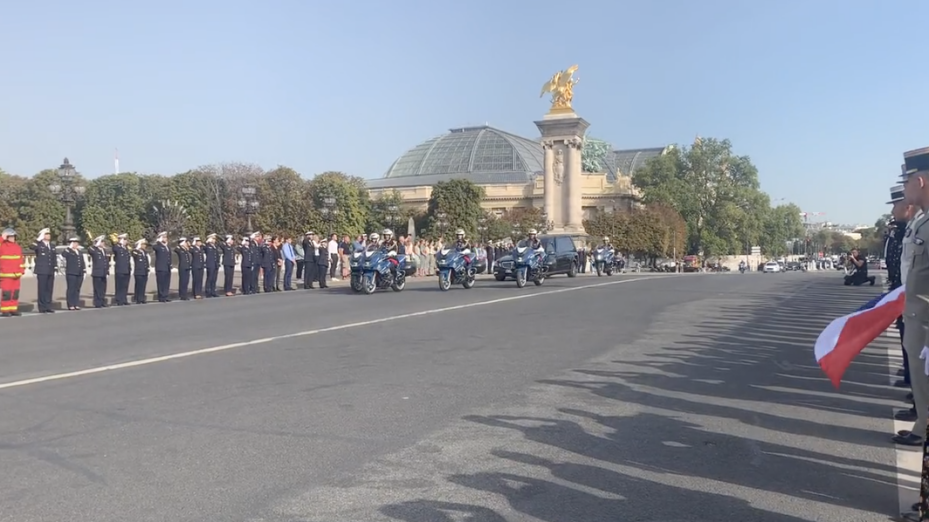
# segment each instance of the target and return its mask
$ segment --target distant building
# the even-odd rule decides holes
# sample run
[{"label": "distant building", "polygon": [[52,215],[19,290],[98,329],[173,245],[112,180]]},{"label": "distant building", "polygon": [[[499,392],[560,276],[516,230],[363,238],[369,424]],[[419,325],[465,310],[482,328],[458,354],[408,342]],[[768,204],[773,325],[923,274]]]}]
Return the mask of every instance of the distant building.
[{"label": "distant building", "polygon": [[[381,179],[369,180],[366,184],[373,197],[395,190],[403,197],[405,204],[424,208],[428,201],[434,184],[457,178],[467,179],[484,188],[487,194],[482,206],[490,212],[504,211],[514,208],[543,207],[543,150],[539,141],[525,138],[488,126],[452,128],[448,133],[432,138],[409,150],[396,160]],[[631,183],[630,175],[650,158],[667,153],[670,146],[642,149],[613,151],[602,160],[605,166],[604,172],[584,174],[582,202],[586,218],[597,208],[622,210],[632,208],[639,201],[639,194]]]}]

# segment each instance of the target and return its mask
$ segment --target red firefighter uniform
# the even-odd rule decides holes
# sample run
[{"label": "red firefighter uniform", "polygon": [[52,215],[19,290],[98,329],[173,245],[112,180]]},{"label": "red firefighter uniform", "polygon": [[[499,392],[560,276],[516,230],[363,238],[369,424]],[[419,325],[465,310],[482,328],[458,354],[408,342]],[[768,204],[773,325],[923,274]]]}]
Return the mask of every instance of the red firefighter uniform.
[{"label": "red firefighter uniform", "polygon": [[18,315],[18,306],[21,278],[24,272],[24,259],[21,247],[11,238],[4,237],[0,245],[0,315]]}]

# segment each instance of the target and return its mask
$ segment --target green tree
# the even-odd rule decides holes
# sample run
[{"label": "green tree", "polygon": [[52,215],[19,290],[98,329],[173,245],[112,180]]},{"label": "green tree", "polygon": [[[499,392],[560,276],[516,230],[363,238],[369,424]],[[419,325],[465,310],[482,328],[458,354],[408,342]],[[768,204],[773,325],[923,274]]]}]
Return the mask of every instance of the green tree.
[{"label": "green tree", "polygon": [[415,216],[415,210],[403,207],[403,199],[400,193],[395,191],[381,193],[377,198],[370,200],[369,205],[368,222],[366,226],[366,230],[371,231],[379,231],[385,228],[391,228],[397,234],[403,234],[408,233],[408,224],[409,218]]},{"label": "green tree", "polygon": [[485,196],[485,192],[483,188],[465,179],[456,178],[448,181],[438,182],[433,188],[428,204],[428,213],[430,217],[430,229],[436,229],[437,215],[440,211],[446,214],[446,220],[450,231],[459,228],[464,229],[468,237],[476,237],[476,230],[478,221],[483,214],[481,203]]},{"label": "green tree", "polygon": [[318,227],[319,223],[313,220],[311,200],[306,195],[309,187],[307,182],[294,170],[283,166],[278,167],[266,173],[261,177],[258,183],[258,194],[261,205],[255,221],[257,228],[270,234],[278,234],[285,233],[297,237],[302,237],[304,232],[313,227]]},{"label": "green tree", "polygon": [[525,235],[528,230],[535,229],[540,233],[544,233],[544,222],[542,218],[542,209],[535,207],[516,207],[509,210],[503,214],[502,219],[510,224],[511,229],[517,228],[521,235]]},{"label": "green tree", "polygon": [[512,236],[512,224],[501,217],[494,215],[489,215],[485,224],[486,228],[484,235],[486,239],[493,241],[498,241]]},{"label": "green tree", "polygon": [[795,204],[776,206],[765,213],[764,218],[763,234],[760,243],[763,253],[771,258],[788,254],[787,242],[805,237],[803,226],[800,216],[801,211]]},{"label": "green tree", "polygon": [[20,225],[20,216],[16,204],[16,198],[28,180],[18,176],[11,175],[0,170],[0,229],[8,227],[18,228]]},{"label": "green tree", "polygon": [[[38,231],[44,228],[50,228],[53,240],[57,240],[61,234],[61,228],[65,221],[66,209],[64,205],[48,188],[52,185],[62,185],[60,177],[57,170],[48,169],[41,171],[21,185],[13,195],[14,207],[18,209],[20,228],[18,232],[25,238],[32,240],[37,236]],[[78,201],[74,214],[74,220],[77,225],[80,221],[80,205]],[[75,174],[74,185],[85,186],[85,181],[79,174]]]},{"label": "green tree", "polygon": [[742,250],[761,232],[763,217],[769,201],[760,190],[757,170],[748,157],[734,155],[729,140],[697,139],[691,148],[675,147],[667,154],[652,159],[633,174],[633,182],[643,193],[645,203],[662,203],[675,209],[686,219],[688,232],[687,250],[692,253],[702,253],[706,255],[723,255]]},{"label": "green tree", "polygon": [[310,183],[309,193],[315,209],[315,214],[321,218],[325,198],[329,197],[334,198],[338,212],[326,226],[336,233],[354,235],[364,233],[364,228],[368,221],[369,204],[367,194],[364,188],[364,180],[339,172],[326,172],[316,176]]},{"label": "green tree", "polygon": [[81,214],[81,227],[93,235],[116,233],[126,233],[132,238],[140,238],[150,226],[146,221],[145,209],[147,202],[141,190],[141,178],[133,173],[121,173],[119,174],[103,176],[90,181],[87,186]]}]

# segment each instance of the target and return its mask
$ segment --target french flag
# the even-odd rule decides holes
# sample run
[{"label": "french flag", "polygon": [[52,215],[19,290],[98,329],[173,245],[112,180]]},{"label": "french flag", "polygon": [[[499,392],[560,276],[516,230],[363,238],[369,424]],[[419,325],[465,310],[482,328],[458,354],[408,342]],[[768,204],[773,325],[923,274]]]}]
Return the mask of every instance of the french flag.
[{"label": "french flag", "polygon": [[870,343],[891,325],[903,313],[905,301],[904,287],[902,286],[870,301],[854,313],[833,320],[817,338],[814,351],[817,362],[836,388],[839,388],[842,377],[853,359]]}]

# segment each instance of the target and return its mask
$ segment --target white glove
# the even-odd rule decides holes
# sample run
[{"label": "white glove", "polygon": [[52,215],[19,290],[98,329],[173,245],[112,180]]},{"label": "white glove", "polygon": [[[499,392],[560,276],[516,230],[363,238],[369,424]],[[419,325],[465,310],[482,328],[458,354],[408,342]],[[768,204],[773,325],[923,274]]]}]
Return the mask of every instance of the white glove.
[{"label": "white glove", "polygon": [[924,346],[920,354],[919,358],[924,360],[924,371],[927,376],[929,376],[929,347]]}]

